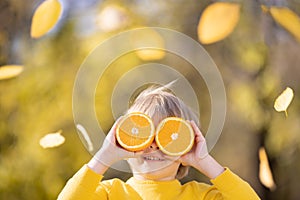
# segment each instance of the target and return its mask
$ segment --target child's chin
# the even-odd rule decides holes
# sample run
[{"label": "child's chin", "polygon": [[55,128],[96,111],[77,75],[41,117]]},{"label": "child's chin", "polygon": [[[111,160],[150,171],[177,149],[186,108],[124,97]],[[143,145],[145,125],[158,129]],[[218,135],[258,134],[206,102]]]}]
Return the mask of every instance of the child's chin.
[{"label": "child's chin", "polygon": [[148,179],[157,179],[159,177],[161,169],[155,169],[157,170],[151,169],[147,170],[143,170],[145,171],[141,172],[141,175]]}]

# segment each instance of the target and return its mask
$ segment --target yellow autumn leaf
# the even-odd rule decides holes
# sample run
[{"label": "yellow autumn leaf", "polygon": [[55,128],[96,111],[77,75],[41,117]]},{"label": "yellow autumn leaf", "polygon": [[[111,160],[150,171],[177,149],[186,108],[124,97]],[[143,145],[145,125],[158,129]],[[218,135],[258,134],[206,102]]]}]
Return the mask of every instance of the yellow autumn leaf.
[{"label": "yellow autumn leaf", "polygon": [[285,111],[287,117],[287,109],[291,102],[294,96],[294,93],[292,89],[288,87],[276,98],[274,105],[275,110],[279,112]]},{"label": "yellow autumn leaf", "polygon": [[[135,51],[138,57],[143,60],[147,61],[152,60],[159,60],[163,58],[164,58],[165,54],[164,47],[165,49],[165,44],[164,40],[160,34],[156,31],[151,29],[144,30],[144,31],[137,34],[134,32],[131,36],[132,44],[134,48],[139,48],[139,49]],[[145,46],[145,49],[140,47]]]},{"label": "yellow autumn leaf", "polygon": [[60,131],[56,133],[50,133],[41,138],[39,142],[40,146],[42,146],[44,148],[51,148],[59,146],[65,142],[65,138],[61,135],[61,131]]},{"label": "yellow autumn leaf", "polygon": [[77,124],[76,127],[79,131],[81,134],[81,135],[85,141],[87,145],[88,151],[91,152],[94,150],[93,144],[90,137],[89,136],[89,135],[86,130],[81,124]]},{"label": "yellow autumn leaf", "polygon": [[271,7],[269,11],[270,11],[271,15],[275,21],[292,34],[296,39],[300,41],[300,19],[298,15],[288,8],[286,7]]},{"label": "yellow autumn leaf", "polygon": [[31,37],[34,38],[38,38],[42,36],[52,29],[58,21],[60,17],[62,12],[62,8],[61,3],[57,0],[45,0],[36,10],[34,14],[32,19],[31,30]]},{"label": "yellow autumn leaf", "polygon": [[276,186],[275,181],[274,183],[272,172],[270,168],[267,155],[265,150],[264,147],[261,147],[259,150],[259,158],[260,162],[259,167],[259,178],[261,183],[268,188],[272,190],[275,190]]},{"label": "yellow autumn leaf", "polygon": [[12,78],[18,76],[23,70],[23,66],[19,65],[4,65],[6,66],[1,66],[0,69],[0,80],[2,80]]},{"label": "yellow autumn leaf", "polygon": [[199,22],[198,27],[198,37],[200,42],[204,44],[208,44],[216,42],[221,40],[225,38],[232,33],[239,20],[240,16],[240,5],[237,3],[221,2],[217,2],[210,5],[204,10]]},{"label": "yellow autumn leaf", "polygon": [[264,13],[267,13],[269,10],[269,8],[265,5],[261,5],[261,8]]}]

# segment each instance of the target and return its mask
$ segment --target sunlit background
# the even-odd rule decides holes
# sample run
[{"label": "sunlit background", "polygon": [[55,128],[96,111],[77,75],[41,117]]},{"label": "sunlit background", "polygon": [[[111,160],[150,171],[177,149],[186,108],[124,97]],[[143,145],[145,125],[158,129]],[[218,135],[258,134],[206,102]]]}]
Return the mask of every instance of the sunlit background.
[{"label": "sunlit background", "polygon": [[[93,156],[86,149],[78,136],[72,113],[72,93],[77,71],[86,57],[99,43],[116,34],[129,29],[148,26],[162,27],[182,32],[202,44],[215,62],[223,76],[227,97],[227,111],[226,120],[221,137],[211,153],[222,165],[227,166],[250,183],[262,199],[273,200],[300,200],[299,182],[300,176],[300,81],[300,2],[296,0],[265,0],[224,1],[220,2],[205,0],[152,1],[148,0],[116,0],[108,1],[86,0],[46,0],[43,8],[42,1],[32,0],[0,0],[0,177],[0,199],[55,199],[69,178]],[[198,94],[202,129],[207,130],[211,114],[209,94],[201,77],[193,76],[193,72],[188,63],[177,56],[161,51],[147,51],[143,50],[131,53],[115,61],[99,83],[95,96],[97,115],[99,122],[107,133],[114,120],[110,108],[111,94],[117,79],[135,66],[153,62],[166,64],[181,72],[190,83],[195,85],[204,93]],[[209,179],[192,169],[182,183],[193,179],[209,183]],[[116,177],[126,180],[131,174],[111,169],[105,175],[105,179]],[[157,32],[152,32],[145,36],[136,36],[137,38],[150,37],[163,47],[164,42]],[[50,133],[45,141],[40,140]]]}]

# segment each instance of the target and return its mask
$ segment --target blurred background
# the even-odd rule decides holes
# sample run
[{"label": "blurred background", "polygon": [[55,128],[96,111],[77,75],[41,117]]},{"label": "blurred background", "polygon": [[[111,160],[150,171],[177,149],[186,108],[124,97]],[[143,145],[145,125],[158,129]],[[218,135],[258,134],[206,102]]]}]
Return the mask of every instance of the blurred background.
[{"label": "blurred background", "polygon": [[[109,1],[91,0],[61,0],[62,12],[59,20],[54,20],[56,25],[40,37],[34,38],[31,33],[32,19],[35,12],[43,1],[33,0],[0,0],[0,71],[10,65],[19,65],[23,71],[17,76],[0,79],[0,199],[55,199],[69,178],[93,156],[88,152],[78,136],[72,113],[72,94],[76,74],[85,58],[99,43],[112,36],[123,31],[144,26],[162,27],[178,31],[187,35],[202,44],[220,70],[224,81],[227,97],[227,113],[223,132],[211,153],[222,165],[227,166],[250,183],[262,199],[279,200],[283,199],[292,200],[300,199],[299,183],[300,175],[300,86],[299,82],[300,72],[300,24],[299,20],[300,4],[299,0],[275,0],[271,1],[255,0],[235,1],[224,5],[220,4],[219,9],[225,9],[227,4],[233,7],[233,15],[214,25],[220,28],[233,27],[225,34],[215,27],[211,28],[222,36],[214,41],[206,39],[199,28],[206,12],[213,16],[217,16],[220,10],[208,7],[218,1],[200,0],[155,1],[145,0],[113,0]],[[101,86],[97,87],[95,98],[98,121],[106,133],[114,122],[109,106],[113,84],[125,71],[144,63],[156,62],[172,66],[182,73],[191,84],[204,80],[193,75],[192,68],[182,59],[171,54],[145,55],[133,52],[113,63],[104,78],[100,80]],[[202,128],[206,132],[210,119],[210,97],[204,82],[199,89],[207,92],[198,95]],[[288,86],[294,90],[294,97],[288,108],[287,115],[274,109],[274,101]],[[64,143],[54,148],[43,148],[38,141],[47,134],[59,132],[65,139]],[[183,183],[192,179],[209,183],[209,180],[196,171],[192,169],[188,176],[182,180]],[[104,178],[118,177],[125,181],[131,174],[110,169]]]}]

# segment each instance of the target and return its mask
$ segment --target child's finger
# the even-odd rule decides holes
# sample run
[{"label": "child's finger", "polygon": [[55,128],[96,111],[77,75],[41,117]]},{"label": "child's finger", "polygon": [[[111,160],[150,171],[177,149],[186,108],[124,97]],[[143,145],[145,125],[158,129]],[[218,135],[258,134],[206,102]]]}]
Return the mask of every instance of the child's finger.
[{"label": "child's finger", "polygon": [[191,121],[191,125],[193,129],[195,134],[196,134],[196,139],[198,136],[201,140],[205,140],[205,138],[200,130],[194,121]]},{"label": "child's finger", "polygon": [[195,139],[196,143],[200,142],[201,140],[201,138],[200,137],[196,137]]},{"label": "child's finger", "polygon": [[115,135],[117,126],[120,121],[123,117],[122,115],[121,117],[120,117],[117,119],[108,133],[105,139],[106,140],[111,143],[115,145],[116,145],[116,139]]},{"label": "child's finger", "polygon": [[112,127],[111,130],[115,131],[117,127],[117,126],[123,117],[124,116],[120,116],[115,122]]}]

